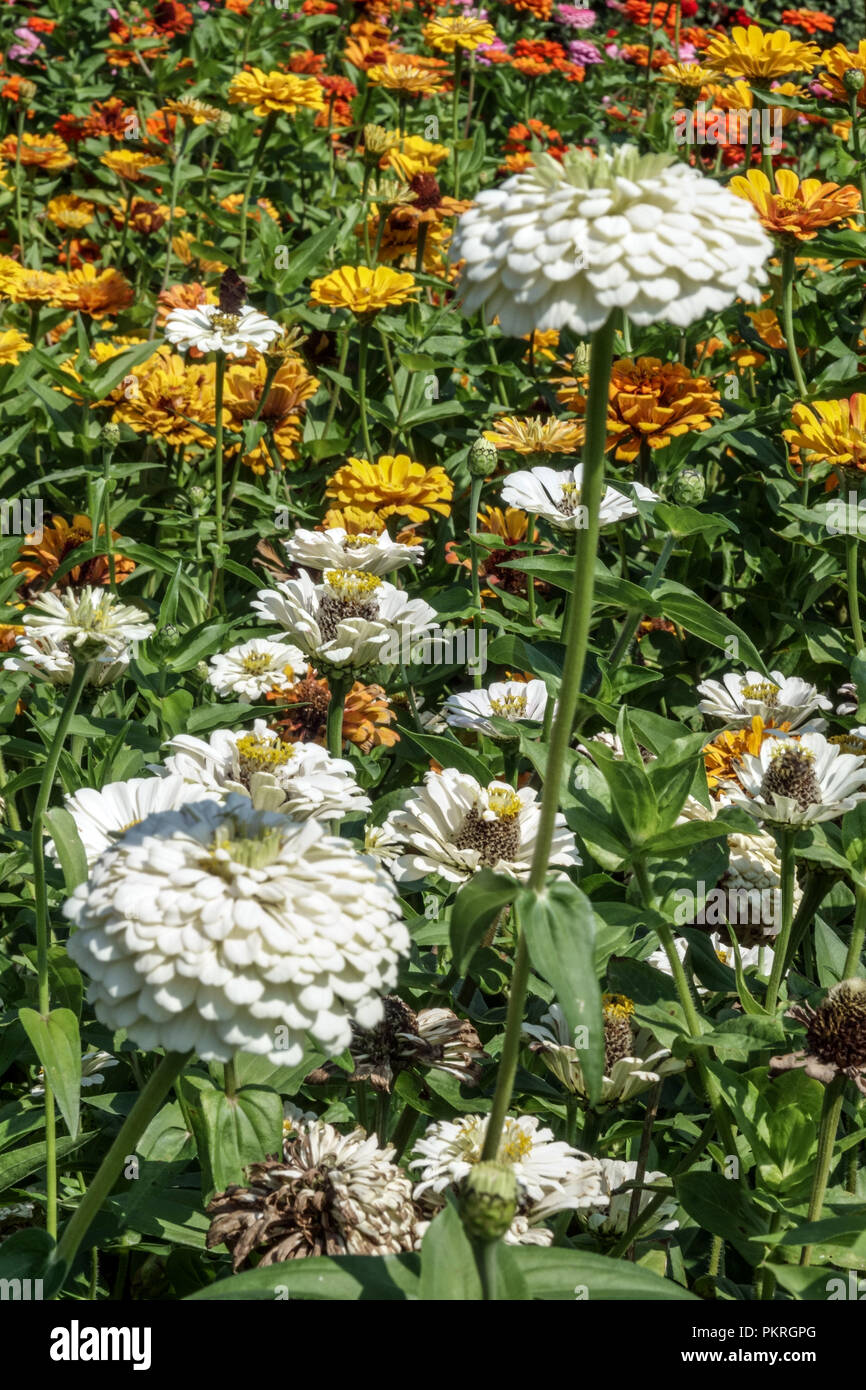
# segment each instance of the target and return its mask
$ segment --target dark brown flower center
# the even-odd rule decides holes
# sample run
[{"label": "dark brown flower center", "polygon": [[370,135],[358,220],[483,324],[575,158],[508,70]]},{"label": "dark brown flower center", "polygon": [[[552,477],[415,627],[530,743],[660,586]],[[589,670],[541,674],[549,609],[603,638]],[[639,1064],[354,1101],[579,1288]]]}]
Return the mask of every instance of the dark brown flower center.
[{"label": "dark brown flower center", "polygon": [[810,1021],[807,1034],[808,1051],[824,1063],[836,1066],[839,1070],[866,1068],[866,987],[858,983],[843,982],[833,990],[819,1007]]},{"label": "dark brown flower center", "polygon": [[479,852],[481,867],[492,867],[501,861],[514,861],[520,851],[520,831],[516,817],[487,820],[483,819],[477,808],[473,807],[466,816],[453,842],[456,849],[474,849]]},{"label": "dark brown flower center", "polygon": [[820,804],[822,800],[820,786],[814,770],[813,759],[807,751],[795,746],[786,746],[778,751],[772,759],[761,784],[760,797],[770,803],[775,795],[793,799],[800,810],[804,810],[811,805]]}]

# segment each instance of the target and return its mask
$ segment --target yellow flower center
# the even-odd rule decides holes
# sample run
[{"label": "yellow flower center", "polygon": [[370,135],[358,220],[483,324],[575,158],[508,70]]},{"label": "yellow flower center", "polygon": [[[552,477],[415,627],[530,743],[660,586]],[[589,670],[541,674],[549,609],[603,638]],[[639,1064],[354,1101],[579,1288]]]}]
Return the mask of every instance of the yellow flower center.
[{"label": "yellow flower center", "polygon": [[508,719],[517,719],[525,715],[527,706],[527,698],[525,694],[509,695],[502,698],[490,698],[491,711],[496,715]]},{"label": "yellow flower center", "polygon": [[211,326],[227,333],[233,333],[237,331],[240,321],[239,315],[227,313],[219,310],[211,316]]},{"label": "yellow flower center", "polygon": [[[270,668],[271,662],[271,658],[269,654],[248,654],[243,659],[243,667],[246,672],[254,675],[258,675],[262,674]],[[291,668],[287,668],[290,675],[291,673]]]},{"label": "yellow flower center", "polygon": [[514,1129],[505,1139],[500,1148],[500,1158],[514,1163],[521,1161],[532,1149],[532,1137],[518,1129]]},{"label": "yellow flower center", "polygon": [[354,548],[369,547],[375,546],[378,542],[379,538],[376,534],[361,533],[356,535],[347,537],[343,544],[344,549]]},{"label": "yellow flower center", "polygon": [[606,1018],[627,1019],[634,1014],[635,1008],[634,1002],[628,997],[619,993],[605,993],[602,997],[603,1011]]},{"label": "yellow flower center", "polygon": [[556,507],[564,516],[573,516],[581,502],[581,487],[572,480],[561,484],[561,497]]},{"label": "yellow flower center", "polygon": [[509,788],[498,788],[489,792],[488,803],[489,808],[499,820],[511,821],[519,815],[522,804],[518,795]]},{"label": "yellow flower center", "polygon": [[269,742],[255,734],[246,734],[236,744],[242,772],[248,775],[253,772],[270,771],[289,762],[293,755],[295,745],[284,742]]},{"label": "yellow flower center", "polygon": [[367,572],[349,569],[327,571],[324,576],[325,582],[334,595],[344,603],[354,603],[371,595],[381,584],[379,577]]},{"label": "yellow flower center", "polygon": [[742,684],[741,692],[744,699],[761,702],[771,707],[775,706],[780,687],[771,681],[765,681],[752,684]]}]

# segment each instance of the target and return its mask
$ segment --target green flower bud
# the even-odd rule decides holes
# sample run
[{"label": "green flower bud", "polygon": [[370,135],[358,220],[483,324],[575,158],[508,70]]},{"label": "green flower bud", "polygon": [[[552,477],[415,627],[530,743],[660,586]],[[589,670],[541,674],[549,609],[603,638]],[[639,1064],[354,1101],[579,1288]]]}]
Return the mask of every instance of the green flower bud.
[{"label": "green flower bud", "polygon": [[694,468],[685,468],[679,472],[674,480],[672,489],[674,500],[683,505],[696,505],[704,499],[706,488],[704,476]]},{"label": "green flower bud", "polygon": [[177,628],[171,624],[167,624],[156,632],[150,639],[150,652],[157,660],[170,654],[178,644],[180,638],[180,634]]},{"label": "green flower bud", "polygon": [[475,477],[489,477],[495,472],[498,465],[498,451],[495,445],[483,436],[479,436],[471,447],[469,455],[469,465],[470,473]]},{"label": "green flower bud", "polygon": [[108,422],[102,426],[101,437],[103,442],[107,447],[112,448],[116,447],[120,439],[120,430],[118,425],[112,422]]},{"label": "green flower bud", "polygon": [[501,1238],[509,1229],[517,1210],[518,1188],[513,1166],[495,1161],[477,1163],[464,1181],[460,1195],[460,1211],[464,1226],[470,1237],[486,1241],[493,1241]]},{"label": "green flower bud", "polygon": [[866,75],[861,69],[853,68],[845,72],[843,79],[843,84],[847,92],[853,95],[858,93],[863,89],[866,84]]},{"label": "green flower bud", "polygon": [[199,486],[194,486],[190,488],[188,493],[190,505],[193,511],[197,512],[201,509],[207,498],[207,494],[203,488]]},{"label": "green flower bud", "polygon": [[203,682],[209,680],[210,676],[210,669],[208,665],[205,661],[201,661],[196,664],[195,671],[198,678]]}]

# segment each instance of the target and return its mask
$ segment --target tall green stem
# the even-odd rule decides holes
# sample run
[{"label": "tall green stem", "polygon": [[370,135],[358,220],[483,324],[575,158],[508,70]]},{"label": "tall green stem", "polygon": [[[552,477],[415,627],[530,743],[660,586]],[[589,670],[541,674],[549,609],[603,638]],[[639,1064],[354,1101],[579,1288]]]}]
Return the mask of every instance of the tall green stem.
[{"label": "tall green stem", "polygon": [[[539,823],[528,887],[540,896],[545,888],[560,791],[561,776],[570,743],[572,726],[580,692],[591,619],[600,507],[603,486],[608,396],[615,333],[613,316],[594,334],[590,359],[583,478],[581,501],[586,508],[587,527],[577,532],[573,577],[573,589],[565,638],[566,653],[560,696],[550,738]],[[529,972],[529,956],[523,932],[517,941],[507,1014],[505,1036],[493,1104],[486,1132],[481,1161],[495,1160],[513,1089]]]},{"label": "tall green stem", "polygon": [[223,402],[226,359],[224,352],[217,352],[215,368],[215,424],[214,455],[216,551],[208,601],[207,616],[211,616],[223,565],[224,555],[223,527],[224,523],[223,500]]},{"label": "tall green stem", "polygon": [[779,991],[787,958],[794,916],[793,910],[795,867],[794,844],[794,832],[789,829],[781,829],[779,835],[782,923],[774,948],[774,959],[764,1005],[768,1013],[774,1013],[777,1005]]},{"label": "tall green stem", "polygon": [[161,1060],[141,1092],[104,1159],[82,1201],[63,1231],[56,1253],[57,1259],[69,1268],[90,1226],[112,1189],[129,1155],[135,1151],[135,1146],[192,1054],[168,1052]]},{"label": "tall green stem", "polygon": [[[686,973],[676,948],[672,928],[665,922],[659,921],[654,928],[666,955],[690,1036],[696,1040],[701,1037],[701,1023]],[[703,1088],[715,1117],[716,1127],[728,1154],[736,1157],[737,1150],[730,1121],[715,1079],[708,1068],[705,1048],[695,1041],[694,1056]],[[655,909],[655,899],[646,865],[642,859],[636,857],[633,862],[634,873],[646,906]]]},{"label": "tall green stem", "polygon": [[458,199],[460,195],[460,152],[458,148],[459,138],[459,104],[462,81],[463,49],[458,45],[455,50],[454,61],[454,85],[452,111],[452,149],[454,180],[454,198]]},{"label": "tall green stem", "polygon": [[[66,697],[46,759],[32,820],[31,841],[36,918],[38,997],[39,1012],[46,1016],[50,1010],[50,997],[48,967],[49,927],[43,838],[45,813],[53,787],[60,756],[68,730],[87,680],[88,662],[76,662]],[[53,1094],[46,1074],[45,1089],[46,1188],[46,1227],[50,1235],[57,1236],[57,1218],[56,1126]]]},{"label": "tall green stem", "polygon": [[358,398],[361,432],[367,459],[372,463],[375,461],[370,440],[367,415],[367,360],[368,352],[369,322],[360,321],[359,326],[358,392]]},{"label": "tall green stem", "polygon": [[[479,636],[482,621],[479,564],[479,551],[477,541],[478,514],[484,479],[480,477],[473,477],[470,491],[469,520],[470,559],[473,605],[474,609],[473,620],[473,627],[475,635],[475,652],[480,651]],[[476,689],[480,688],[482,683],[482,674],[479,667],[473,674],[473,684]]]},{"label": "tall green stem", "polygon": [[248,205],[253,182],[276,121],[276,113],[270,112],[267,117],[255,151],[247,179],[244,186],[240,211],[241,218],[238,257],[240,265],[244,266],[248,223]]},{"label": "tall green stem", "polygon": [[842,978],[847,979],[859,974],[861,959],[866,931],[866,889],[858,885],[855,888],[855,917],[844,965]]},{"label": "tall green stem", "polygon": [[[831,1167],[836,1136],[843,1103],[846,1077],[840,1073],[825,1087],[819,1130],[816,1164],[806,1221],[810,1223],[820,1220]],[[812,1246],[805,1246],[801,1252],[800,1264],[807,1267],[811,1262]]]},{"label": "tall green stem", "polygon": [[350,679],[343,675],[330,677],[329,682],[330,697],[327,714],[326,742],[329,753],[334,757],[341,757],[343,745],[343,720],[345,700],[350,686]]},{"label": "tall green stem", "polygon": [[782,321],[789,360],[799,396],[804,400],[808,397],[808,390],[803,373],[802,366],[797,349],[793,318],[793,292],[795,268],[794,261],[795,254],[793,246],[785,246],[782,255]]},{"label": "tall green stem", "polygon": [[861,651],[864,645],[864,639],[860,615],[858,566],[858,535],[849,531],[845,536],[846,562],[846,582],[849,614],[856,650]]}]

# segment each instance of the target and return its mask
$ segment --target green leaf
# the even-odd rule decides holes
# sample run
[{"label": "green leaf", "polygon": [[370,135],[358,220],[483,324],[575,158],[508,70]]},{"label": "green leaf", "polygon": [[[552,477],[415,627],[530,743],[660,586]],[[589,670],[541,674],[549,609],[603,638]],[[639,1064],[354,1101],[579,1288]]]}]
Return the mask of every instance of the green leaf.
[{"label": "green leaf", "polygon": [[[749,665],[763,674],[767,674],[765,664],[759,651],[744,631],[728,617],[698,597],[689,588],[670,580],[665,580],[654,591],[653,598],[659,603],[665,617],[707,643],[721,649],[738,662]],[[735,639],[737,646],[732,646],[731,639]]]},{"label": "green leaf", "polygon": [[604,744],[596,743],[592,750],[593,760],[602,772],[610,792],[611,805],[632,849],[641,846],[655,834],[659,826],[659,819],[657,801],[645,767],[615,756]]},{"label": "green leaf", "polygon": [[509,1249],[510,1255],[521,1274],[532,1298],[547,1301],[587,1301],[593,1303],[599,1300],[632,1301],[697,1301],[695,1295],[679,1285],[637,1265],[624,1260],[613,1260],[596,1253],[552,1247],[516,1246]]},{"label": "green leaf", "polygon": [[516,880],[484,868],[461,887],[453,905],[450,924],[450,941],[455,967],[460,975],[467,974],[473,957],[487,932],[505,906],[513,902],[521,887]]},{"label": "green leaf", "polygon": [[423,735],[400,725],[400,738],[417,746],[430,757],[435,759],[442,767],[453,767],[460,771],[473,777],[486,787],[490,780],[490,773],[484,761],[453,738],[433,735]]},{"label": "green leaf", "polygon": [[730,1242],[752,1267],[760,1261],[760,1248],[752,1243],[752,1237],[765,1235],[767,1231],[767,1216],[756,1204],[752,1195],[743,1185],[716,1172],[691,1171],[674,1180],[678,1198],[687,1213],[705,1230]]},{"label": "green leaf", "polygon": [[736,529],[731,521],[726,518],[702,513],[695,508],[659,502],[655,507],[654,515],[656,524],[660,529],[666,530],[676,537],[704,534],[710,540],[725,532]]},{"label": "green leaf", "polygon": [[81,1046],[78,1019],[75,1013],[68,1009],[58,1007],[45,1016],[27,1007],[19,1010],[19,1018],[45,1072],[46,1079],[52,1091],[71,1135],[74,1139],[78,1135],[81,1079]]},{"label": "green leaf", "polygon": [[450,1203],[434,1219],[423,1238],[421,1252],[421,1274],[419,1296],[423,1301],[479,1301],[483,1296],[472,1247],[455,1206]]},{"label": "green leaf", "polygon": [[846,859],[859,873],[866,872],[866,803],[860,802],[843,816],[841,825],[843,846]]},{"label": "green leaf", "polygon": [[377,1256],[315,1257],[281,1263],[249,1271],[214,1283],[190,1295],[185,1301],[235,1301],[289,1299],[335,1301],[398,1301],[418,1298],[420,1258],[417,1254]]},{"label": "green leaf", "polygon": [[[47,1145],[43,1142],[12,1150],[0,1158],[0,1191],[12,1186],[19,1186],[25,1178],[45,1167],[47,1155]],[[60,1160],[80,1148],[92,1138],[97,1131],[81,1132],[76,1138],[61,1136],[56,1141],[57,1156]]]},{"label": "green leaf", "polygon": [[517,900],[517,910],[533,967],[552,987],[574,1037],[591,1101],[600,1098],[604,1063],[604,1030],[600,989],[594,966],[595,919],[590,900],[568,880],[554,883],[541,895],[524,889]]},{"label": "green leaf", "polygon": [[222,1090],[214,1088],[203,1089],[200,1094],[201,1111],[206,1132],[207,1152],[212,1179],[216,1190],[224,1190],[229,1184],[242,1182],[244,1167],[278,1151],[281,1143],[283,1111],[280,1097],[275,1091],[260,1087],[249,1086],[240,1088],[234,1097],[227,1097]]},{"label": "green leaf", "polygon": [[45,821],[53,839],[55,849],[62,871],[67,894],[71,894],[78,885],[86,881],[88,874],[86,854],[74,819],[68,811],[61,807],[55,807],[48,811],[45,817]]}]

